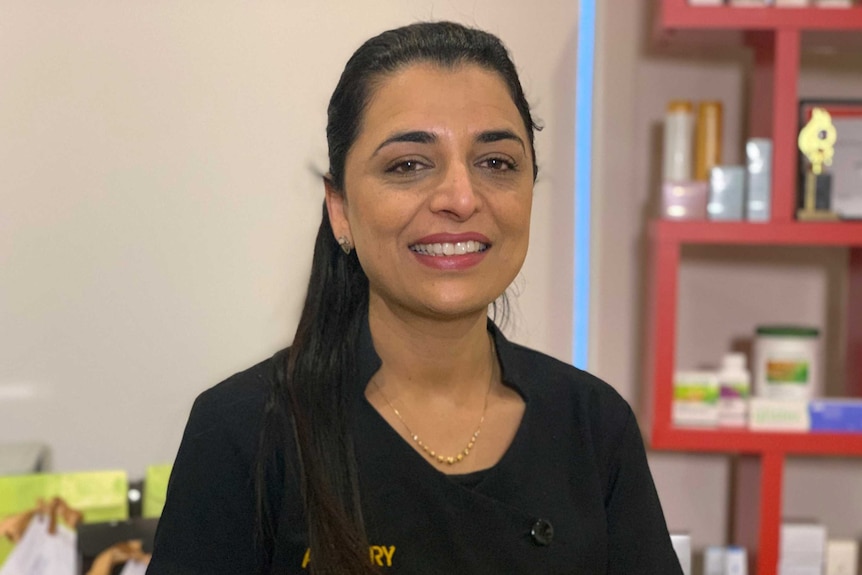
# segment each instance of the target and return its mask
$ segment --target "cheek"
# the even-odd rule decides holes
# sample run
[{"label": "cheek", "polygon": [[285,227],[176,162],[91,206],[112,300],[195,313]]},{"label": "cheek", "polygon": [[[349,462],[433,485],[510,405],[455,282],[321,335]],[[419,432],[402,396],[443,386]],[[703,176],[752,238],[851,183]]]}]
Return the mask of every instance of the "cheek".
[{"label": "cheek", "polygon": [[359,247],[371,248],[376,251],[400,240],[399,235],[405,224],[409,219],[409,210],[405,209],[405,203],[392,196],[386,197],[381,194],[363,194],[350,204],[349,215],[354,239]]},{"label": "cheek", "polygon": [[532,202],[532,194],[513,198],[504,205],[498,211],[498,220],[511,237],[525,241],[529,236]]}]

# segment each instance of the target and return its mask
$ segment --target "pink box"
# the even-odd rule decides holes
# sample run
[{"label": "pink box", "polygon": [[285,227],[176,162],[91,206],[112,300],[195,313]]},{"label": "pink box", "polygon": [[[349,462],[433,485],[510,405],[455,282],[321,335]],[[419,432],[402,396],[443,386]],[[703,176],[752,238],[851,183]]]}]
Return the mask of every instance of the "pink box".
[{"label": "pink box", "polygon": [[709,191],[707,182],[665,182],[662,187],[662,204],[661,217],[672,220],[707,220],[707,208]]}]

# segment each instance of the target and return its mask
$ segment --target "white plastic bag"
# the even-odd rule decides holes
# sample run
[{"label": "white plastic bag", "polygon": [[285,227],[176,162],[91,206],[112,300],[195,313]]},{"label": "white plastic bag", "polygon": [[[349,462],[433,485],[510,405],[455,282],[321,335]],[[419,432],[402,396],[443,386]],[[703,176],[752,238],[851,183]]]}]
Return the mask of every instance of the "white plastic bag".
[{"label": "white plastic bag", "polygon": [[59,524],[54,535],[49,533],[49,519],[36,513],[31,520],[21,539],[13,549],[6,561],[0,569],[0,575],[75,575],[76,567],[76,533]]},{"label": "white plastic bag", "polygon": [[140,562],[135,560],[131,560],[126,562],[120,575],[146,575],[147,565],[146,563]]}]

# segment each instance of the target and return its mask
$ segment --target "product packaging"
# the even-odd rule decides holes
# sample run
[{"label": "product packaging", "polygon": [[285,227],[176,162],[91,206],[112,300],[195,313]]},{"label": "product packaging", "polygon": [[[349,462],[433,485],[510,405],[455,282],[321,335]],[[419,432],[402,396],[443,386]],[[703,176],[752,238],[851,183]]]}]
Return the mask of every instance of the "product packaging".
[{"label": "product packaging", "polygon": [[766,399],[754,397],[749,400],[749,428],[754,431],[806,432],[810,431],[810,418],[807,400]]},{"label": "product packaging", "polygon": [[680,563],[684,575],[692,575],[691,566],[692,553],[691,548],[691,537],[687,534],[671,534],[671,543]]},{"label": "product packaging", "polygon": [[814,400],[809,403],[809,410],[811,426],[811,431],[834,432],[862,433],[862,400],[856,399],[831,399],[827,400]]},{"label": "product packaging", "polygon": [[831,540],[827,542],[826,555],[826,575],[856,575],[858,567],[858,543],[854,540]]},{"label": "product packaging", "polygon": [[746,176],[745,169],[741,166],[716,166],[711,169],[710,173],[709,200],[707,208],[709,220],[726,221],[742,220],[745,208],[744,199],[744,191]]},{"label": "product packaging", "polygon": [[696,131],[695,170],[694,179],[698,181],[706,181],[709,177],[712,168],[721,164],[722,150],[722,102],[701,102],[698,107],[698,113]]},{"label": "product packaging", "polygon": [[681,427],[715,427],[718,423],[718,408],[719,386],[715,372],[699,371],[690,371],[688,372],[676,372],[674,380],[673,425]]},{"label": "product packaging", "polygon": [[814,523],[783,523],[781,527],[780,536],[779,575],[788,575],[792,573],[817,573],[822,575],[822,571],[825,558],[827,535],[825,526]]},{"label": "product packaging", "polygon": [[708,186],[707,182],[665,182],[662,188],[662,218],[677,220],[703,220],[707,219]]},{"label": "product packaging", "polygon": [[818,375],[819,353],[819,330],[814,328],[791,326],[759,326],[757,330],[757,335],[754,346],[754,355],[755,395],[766,398],[779,399],[795,399],[808,400],[820,396],[820,384]]},{"label": "product packaging", "polygon": [[725,556],[725,568],[724,575],[747,575],[748,571],[747,553],[744,548],[736,546],[731,546],[726,549]]},{"label": "product packaging", "polygon": [[769,221],[771,212],[772,160],[772,140],[757,138],[748,140],[746,145],[747,171],[746,219],[752,221]]},{"label": "product packaging", "polygon": [[725,571],[725,548],[720,546],[708,546],[704,552],[704,562],[703,575],[724,575]]},{"label": "product packaging", "polygon": [[673,101],[669,103],[665,120],[663,168],[662,177],[662,182],[687,182],[692,180],[692,157],[694,128],[693,107],[691,101]]},{"label": "product packaging", "polygon": [[717,375],[719,386],[718,423],[719,427],[745,427],[748,419],[748,402],[750,397],[751,383],[751,376],[746,367],[746,355],[739,353],[732,353],[724,355],[722,366]]},{"label": "product packaging", "polygon": [[747,575],[748,570],[747,559],[747,553],[745,548],[737,546],[722,547],[718,546],[711,546],[706,548],[704,555],[704,564],[703,575]]}]

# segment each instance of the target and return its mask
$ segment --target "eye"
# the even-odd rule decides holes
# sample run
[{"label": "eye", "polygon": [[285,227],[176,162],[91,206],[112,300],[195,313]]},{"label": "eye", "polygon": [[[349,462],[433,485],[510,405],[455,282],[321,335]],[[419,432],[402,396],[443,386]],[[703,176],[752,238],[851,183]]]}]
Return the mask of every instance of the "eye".
[{"label": "eye", "polygon": [[482,160],[479,164],[480,166],[488,168],[494,171],[505,171],[516,170],[518,166],[513,160],[501,157],[490,157]]},{"label": "eye", "polygon": [[428,165],[416,159],[407,159],[398,161],[390,165],[386,169],[386,173],[403,174],[409,174],[428,168]]}]

